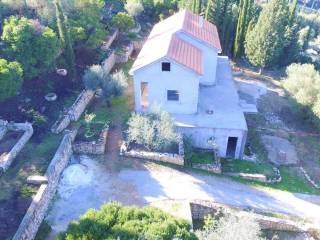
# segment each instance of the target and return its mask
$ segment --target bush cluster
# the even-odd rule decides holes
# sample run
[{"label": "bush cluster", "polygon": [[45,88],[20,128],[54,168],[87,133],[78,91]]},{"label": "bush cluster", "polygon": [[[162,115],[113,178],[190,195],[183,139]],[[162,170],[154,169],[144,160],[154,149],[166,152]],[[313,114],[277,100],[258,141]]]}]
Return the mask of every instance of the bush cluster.
[{"label": "bush cluster", "polygon": [[117,240],[119,239],[124,240],[170,240],[174,239],[193,240],[197,239],[194,234],[190,232],[190,226],[186,221],[177,219],[156,208],[152,207],[139,208],[137,207],[123,207],[117,203],[110,203],[105,205],[99,210],[92,209],[86,212],[80,219],[69,224],[67,231],[59,235],[57,239],[60,240],[76,240],[81,239],[102,240],[100,239]]},{"label": "bush cluster", "polygon": [[320,114],[320,74],[315,70],[314,65],[310,64],[293,64],[288,67],[287,68],[286,72],[287,76],[283,81],[283,85],[285,89],[289,92],[292,98],[291,105],[292,103],[294,111],[306,119],[312,119],[313,122],[320,126],[319,124]]},{"label": "bush cluster", "polygon": [[181,136],[175,132],[174,124],[168,112],[162,111],[158,111],[155,113],[139,114],[135,113],[131,116],[128,122],[128,128],[127,132],[128,136],[128,142],[135,143],[143,145],[151,150],[158,150],[163,151],[169,148],[172,144],[176,144],[180,141]]},{"label": "bush cluster", "polygon": [[23,82],[22,75],[23,75],[23,71],[21,65],[17,62],[9,62],[4,59],[0,59],[0,101],[4,100],[17,94],[21,87]]}]

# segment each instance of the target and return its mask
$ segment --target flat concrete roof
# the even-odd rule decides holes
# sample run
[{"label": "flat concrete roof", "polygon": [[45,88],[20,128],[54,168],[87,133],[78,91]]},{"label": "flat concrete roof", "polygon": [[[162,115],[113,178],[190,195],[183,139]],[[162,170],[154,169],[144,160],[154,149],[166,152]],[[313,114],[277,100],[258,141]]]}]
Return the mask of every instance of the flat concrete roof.
[{"label": "flat concrete roof", "polygon": [[[216,84],[213,86],[208,86],[200,85],[199,92],[198,109],[196,114],[171,114],[174,119],[176,126],[181,127],[196,127],[224,129],[232,129],[247,130],[247,126],[243,111],[239,102],[239,98],[229,63],[228,57],[223,56],[219,56],[217,61]],[[208,113],[212,110],[212,114]]]}]

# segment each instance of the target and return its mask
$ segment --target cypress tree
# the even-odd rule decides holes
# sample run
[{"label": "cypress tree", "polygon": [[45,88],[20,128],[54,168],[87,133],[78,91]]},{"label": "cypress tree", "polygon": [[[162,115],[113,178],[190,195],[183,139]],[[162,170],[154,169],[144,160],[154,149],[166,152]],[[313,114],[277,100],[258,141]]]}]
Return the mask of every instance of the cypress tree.
[{"label": "cypress tree", "polygon": [[245,37],[250,20],[250,16],[251,10],[253,4],[253,0],[240,0],[239,8],[240,8],[237,25],[234,46],[234,56],[235,58],[239,58],[243,54],[244,48],[244,43]]},{"label": "cypress tree", "polygon": [[288,21],[287,15],[288,11],[288,5],[287,0],[271,0],[263,9],[260,15],[257,23],[252,30],[247,33],[246,37],[245,52],[248,59],[252,64],[260,68],[260,73],[263,68],[275,65],[279,60],[283,52],[285,46],[286,38],[285,40],[286,29]]},{"label": "cypress tree", "polygon": [[70,35],[68,28],[67,18],[64,14],[62,9],[60,0],[55,0],[54,3],[55,4],[56,16],[57,26],[59,34],[60,40],[64,49],[64,54],[68,69],[68,71],[73,82],[74,80],[76,75],[75,66],[74,54]]}]

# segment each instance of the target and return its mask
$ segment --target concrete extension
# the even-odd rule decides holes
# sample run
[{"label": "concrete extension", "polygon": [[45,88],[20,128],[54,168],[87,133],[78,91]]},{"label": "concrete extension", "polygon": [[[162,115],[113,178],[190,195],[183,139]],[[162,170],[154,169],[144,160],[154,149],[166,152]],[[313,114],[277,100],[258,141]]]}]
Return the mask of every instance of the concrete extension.
[{"label": "concrete extension", "polygon": [[246,140],[247,130],[247,126],[243,111],[243,110],[239,104],[239,98],[233,79],[228,57],[218,57],[216,81],[216,85],[212,86],[200,86],[199,91],[198,109],[196,114],[172,114],[176,125],[179,131],[187,135],[190,135],[196,147],[205,148],[211,148],[207,141],[210,137],[214,136],[219,148],[220,157],[226,157],[228,137],[237,137],[238,139],[235,156],[237,158],[241,158]]}]

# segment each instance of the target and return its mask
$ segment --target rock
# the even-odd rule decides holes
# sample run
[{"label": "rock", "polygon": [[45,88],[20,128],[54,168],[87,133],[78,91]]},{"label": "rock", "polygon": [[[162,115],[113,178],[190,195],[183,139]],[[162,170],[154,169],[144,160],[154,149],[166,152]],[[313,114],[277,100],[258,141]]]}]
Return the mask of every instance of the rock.
[{"label": "rock", "polygon": [[48,181],[47,177],[43,176],[35,175],[31,176],[29,176],[26,181],[27,183],[36,185],[47,184],[48,182]]}]

